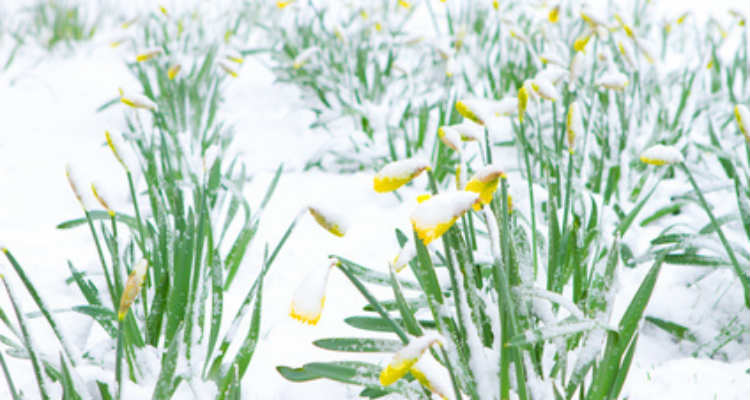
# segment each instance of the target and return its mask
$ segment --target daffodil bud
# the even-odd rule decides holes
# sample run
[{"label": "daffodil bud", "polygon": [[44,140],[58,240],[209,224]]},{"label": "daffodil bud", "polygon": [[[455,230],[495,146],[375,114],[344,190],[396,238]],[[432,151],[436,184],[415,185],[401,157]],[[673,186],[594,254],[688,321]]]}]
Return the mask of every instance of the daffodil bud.
[{"label": "daffodil bud", "polygon": [[109,148],[112,152],[116,159],[123,167],[126,171],[130,171],[127,165],[124,161],[121,155],[121,150],[122,146],[121,142],[117,139],[113,138],[109,131],[105,131],[105,138]]},{"label": "daffodil bud", "polygon": [[290,5],[294,3],[295,0],[278,0],[276,3],[277,8],[279,9],[283,9]]},{"label": "daffodil bud", "polygon": [[407,10],[411,9],[412,8],[412,4],[408,1],[404,0],[398,0],[398,2],[399,6]]},{"label": "daffodil bud", "polygon": [[373,189],[379,193],[384,193],[393,191],[399,188],[409,182],[424,171],[430,169],[429,163],[425,160],[421,158],[413,158],[409,159],[392,162],[383,167],[375,176],[373,182]]},{"label": "daffodil bud", "polygon": [[150,99],[142,94],[126,92],[122,89],[119,89],[120,95],[120,100],[122,103],[134,108],[146,109],[153,110],[157,110],[157,105]]},{"label": "daffodil bud", "polygon": [[618,41],[617,44],[619,53],[620,53],[628,66],[634,69],[638,67],[635,61],[634,54],[635,54],[630,44],[625,41]]},{"label": "daffodil bud", "polygon": [[391,385],[404,376],[414,366],[425,351],[431,346],[436,343],[442,345],[444,341],[440,335],[436,334],[429,334],[413,339],[403,348],[394,354],[393,358],[385,368],[381,371],[379,382],[384,386]]},{"label": "daffodil bud", "polygon": [[478,194],[480,202],[474,204],[474,209],[478,211],[482,206],[490,203],[497,189],[500,179],[506,176],[502,169],[499,165],[491,164],[479,169],[465,187],[465,190],[471,192]]},{"label": "daffodil bud", "polygon": [[528,104],[529,94],[525,86],[523,86],[519,89],[517,99],[518,97],[518,110],[519,120],[522,124],[525,112]]},{"label": "daffodil bud", "polygon": [[444,234],[455,222],[461,216],[479,201],[479,197],[476,193],[461,191],[442,193],[434,196],[423,202],[418,204],[411,216],[411,222],[419,238],[427,245]]},{"label": "daffodil bud", "polygon": [[548,19],[550,23],[557,23],[559,19],[560,8],[559,4],[550,9],[550,11],[548,14]]},{"label": "daffodil bud", "polygon": [[566,132],[569,152],[573,155],[575,146],[575,139],[583,134],[583,128],[582,111],[577,101],[573,101],[569,106],[567,118]]},{"label": "daffodil bud", "polygon": [[107,212],[110,216],[114,217],[115,213],[109,204],[108,197],[103,191],[103,186],[92,181],[91,186],[92,192],[95,198],[100,204]]},{"label": "daffodil bud", "polygon": [[543,70],[537,74],[536,79],[545,80],[555,85],[564,79],[568,75],[568,71],[556,65],[550,65]]},{"label": "daffodil bud", "polygon": [[162,49],[159,47],[155,47],[144,50],[136,55],[136,61],[138,62],[142,62],[150,60],[162,54]]},{"label": "daffodil bud", "polygon": [[580,13],[582,19],[592,28],[599,26],[606,26],[606,18],[595,10],[590,7],[584,7]]},{"label": "daffodil bud", "polygon": [[238,71],[229,63],[224,60],[220,60],[217,64],[222,70],[231,76],[235,78],[238,77]]},{"label": "daffodil bud", "polygon": [[174,63],[168,68],[167,73],[169,79],[172,80],[177,76],[180,71],[182,67],[180,63]]},{"label": "daffodil bud", "polygon": [[529,38],[518,28],[514,26],[512,27],[511,27],[509,31],[511,37],[523,43],[524,44],[528,45],[530,42]]},{"label": "daffodil bud", "polygon": [[339,264],[339,260],[331,256],[328,265],[323,268],[317,268],[309,273],[295,291],[290,307],[289,315],[293,318],[303,323],[311,325],[316,325],[321,316],[325,301],[325,295],[328,278],[330,274],[331,269]]},{"label": "daffodil bud", "polygon": [[441,141],[448,147],[457,152],[461,153],[461,135],[453,128],[449,126],[443,126],[438,129],[438,136]]},{"label": "daffodil bud", "polygon": [[684,158],[680,152],[676,147],[658,144],[649,148],[641,153],[640,160],[645,163],[653,165],[665,165],[683,162]]},{"label": "daffodil bud", "polygon": [[451,125],[450,127],[456,130],[460,134],[461,140],[466,141],[477,141],[481,142],[484,138],[484,129],[479,125],[475,123],[470,120],[465,120],[464,122],[457,124]]},{"label": "daffodil bud", "polygon": [[134,266],[129,275],[122,293],[118,313],[118,318],[121,322],[126,316],[130,307],[138,295],[145,280],[148,267],[148,263],[146,259],[142,259]]},{"label": "daffodil bud", "polygon": [[549,80],[540,77],[530,81],[531,86],[536,94],[537,94],[542,98],[553,102],[559,100],[560,96],[557,90],[554,86]]},{"label": "daffodil bud", "polygon": [[515,97],[506,97],[498,101],[492,101],[489,105],[489,111],[496,116],[506,116],[510,115],[518,110],[518,99]]},{"label": "daffodil bud", "polygon": [[592,32],[589,32],[589,33],[577,38],[574,43],[573,47],[575,51],[580,52],[585,52],[585,48],[589,41],[592,35]]},{"label": "daffodil bud", "polygon": [[77,200],[85,212],[89,209],[87,198],[85,198],[79,188],[79,180],[73,169],[70,165],[66,165],[65,170],[66,174],[66,178]]},{"label": "daffodil bud", "polygon": [[318,51],[318,47],[311,47],[299,53],[293,62],[293,68],[298,69],[302,68],[313,56]]},{"label": "daffodil bud", "polygon": [[224,57],[223,57],[225,60],[239,64],[242,64],[244,61],[242,54],[232,49],[225,49],[224,52]]},{"label": "daffodil bud", "polygon": [[569,90],[574,90],[576,82],[583,73],[584,63],[584,54],[581,52],[576,52],[573,57],[570,64],[569,71]]},{"label": "daffodil bud", "polygon": [[340,237],[344,236],[348,228],[348,224],[344,218],[344,217],[332,210],[324,208],[319,205],[313,206],[312,205],[307,207],[310,214],[311,214],[319,225],[334,235]]},{"label": "daffodil bud", "polygon": [[650,45],[646,42],[638,38],[634,38],[634,42],[639,51],[643,54],[647,61],[651,64],[655,63],[656,57],[654,52]]},{"label": "daffodil bud", "polygon": [[734,108],[734,113],[737,124],[741,132],[745,137],[748,142],[750,142],[750,111],[746,106],[741,104],[737,104]]},{"label": "daffodil bud", "polygon": [[134,25],[137,21],[139,17],[137,16],[133,18],[132,18],[129,20],[127,20],[120,25],[120,28],[124,30],[129,28]]},{"label": "daffodil bud", "polygon": [[484,120],[481,115],[482,114],[480,101],[477,99],[463,99],[456,102],[455,106],[457,111],[464,117],[480,125],[484,125]]},{"label": "daffodil bud", "polygon": [[629,81],[626,75],[618,71],[611,70],[606,72],[596,81],[596,85],[604,88],[614,90],[621,91],[628,85]]},{"label": "daffodil bud", "polygon": [[547,64],[556,65],[560,67],[567,67],[566,63],[560,58],[558,54],[550,50],[546,50],[546,51],[539,55],[539,59],[543,64]]}]

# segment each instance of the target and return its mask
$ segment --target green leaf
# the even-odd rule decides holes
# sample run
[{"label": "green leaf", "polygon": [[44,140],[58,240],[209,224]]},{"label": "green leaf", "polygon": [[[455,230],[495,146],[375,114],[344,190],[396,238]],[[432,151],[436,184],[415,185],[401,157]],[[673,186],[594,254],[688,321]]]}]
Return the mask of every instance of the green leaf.
[{"label": "green leaf", "polygon": [[[355,328],[379,332],[394,332],[392,325],[386,320],[380,317],[362,316],[353,316],[345,319],[344,322]],[[435,322],[431,320],[419,320],[420,325],[426,328],[435,328],[436,326]],[[402,320],[394,317],[393,321],[400,325],[402,324]]]},{"label": "green leaf", "polygon": [[314,341],[313,344],[318,347],[329,350],[347,352],[395,352],[399,350],[403,347],[403,343],[397,340],[387,339],[365,338],[343,338],[327,338]]},{"label": "green leaf", "polygon": [[175,371],[177,366],[177,361],[181,345],[180,325],[178,328],[174,338],[171,342],[167,351],[162,357],[161,364],[161,368],[154,391],[152,396],[152,400],[162,400],[171,398],[171,395],[174,384],[173,380]]},{"label": "green leaf", "polygon": [[[61,230],[74,228],[87,223],[87,218],[79,218],[62,222],[57,225],[56,228]],[[120,222],[125,224],[132,229],[137,229],[137,223],[135,218],[131,216],[117,212],[115,215],[115,219]],[[104,220],[109,221],[111,218],[107,212],[102,210],[89,211],[89,214],[93,220]]]},{"label": "green leaf", "polygon": [[282,366],[277,367],[277,371],[285,378],[294,382],[304,382],[324,378],[350,384],[371,385],[377,382],[381,368],[376,365],[357,361],[337,361],[333,362],[315,362],[306,364],[299,368],[293,368]]}]

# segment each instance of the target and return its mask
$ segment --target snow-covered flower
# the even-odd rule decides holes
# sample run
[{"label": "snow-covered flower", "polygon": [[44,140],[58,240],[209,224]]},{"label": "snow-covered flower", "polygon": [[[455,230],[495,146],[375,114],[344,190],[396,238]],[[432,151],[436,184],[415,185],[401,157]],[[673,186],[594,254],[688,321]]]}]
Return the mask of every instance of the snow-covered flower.
[{"label": "snow-covered flower", "polygon": [[541,79],[546,80],[553,84],[557,84],[564,78],[568,75],[568,71],[563,68],[556,65],[550,65],[536,75],[537,79]]},{"label": "snow-covered flower", "polygon": [[231,76],[235,78],[238,76],[238,71],[228,62],[224,60],[220,60],[217,65],[225,72]]},{"label": "snow-covered flower", "polygon": [[734,108],[734,113],[737,124],[741,132],[745,137],[748,142],[750,142],[750,111],[745,105],[741,104],[737,104]]},{"label": "snow-covered flower", "polygon": [[600,78],[596,80],[596,85],[607,89],[616,90],[620,91],[624,89],[629,83],[627,76],[621,72],[613,70],[611,70],[604,73]]},{"label": "snow-covered flower", "polygon": [[384,193],[393,191],[399,188],[409,182],[424,171],[430,169],[429,163],[425,160],[421,158],[411,158],[392,162],[383,167],[375,176],[373,180],[373,189],[379,193]]},{"label": "snow-covered flower", "polygon": [[535,93],[545,100],[554,101],[552,102],[559,100],[560,96],[557,90],[551,82],[543,77],[538,77],[530,81],[530,85]]},{"label": "snow-covered flower", "polygon": [[679,163],[685,160],[677,147],[659,144],[647,149],[641,153],[640,160],[645,163],[653,165],[662,165]]},{"label": "snow-covered flower", "polygon": [[557,23],[559,19],[560,10],[560,6],[559,4],[551,8],[548,14],[548,21],[551,23]]},{"label": "snow-covered flower", "polygon": [[119,90],[120,96],[120,100],[122,103],[134,108],[139,108],[143,109],[156,110],[158,106],[153,101],[144,95],[136,93],[125,92],[121,87]]},{"label": "snow-covered flower", "polygon": [[147,61],[152,59],[162,54],[162,48],[158,47],[152,47],[141,52],[136,55],[136,61],[139,62]]},{"label": "snow-covered flower", "polygon": [[180,71],[182,67],[180,63],[174,63],[172,64],[171,64],[167,71],[168,79],[172,80],[177,76]]},{"label": "snow-covered flower", "polygon": [[581,17],[590,27],[595,28],[598,26],[606,26],[606,18],[591,7],[587,6],[582,9],[580,13]]},{"label": "snow-covered flower", "polygon": [[579,77],[583,74],[584,62],[584,56],[583,52],[576,52],[574,56],[572,57],[569,69],[569,87],[571,90],[575,88],[575,84]]},{"label": "snow-covered flower", "polygon": [[479,195],[479,203],[474,204],[474,209],[478,211],[482,206],[490,203],[497,188],[499,183],[499,179],[506,176],[502,169],[499,165],[491,164],[479,169],[465,187],[465,190]]},{"label": "snow-covered flower", "polygon": [[637,68],[634,56],[635,53],[629,43],[625,41],[617,41],[618,50],[627,64],[633,69]]},{"label": "snow-covered flower", "polygon": [[324,208],[319,205],[311,205],[306,208],[319,225],[334,235],[339,237],[343,237],[348,229],[348,224],[344,217],[332,210]]},{"label": "snow-covered flower", "polygon": [[730,15],[738,19],[738,25],[743,27],[746,23],[745,19],[746,19],[745,15],[742,10],[741,10],[737,8],[730,8],[728,11]]},{"label": "snow-covered flower", "polygon": [[574,152],[575,144],[575,139],[583,134],[583,128],[582,111],[577,101],[573,101],[569,106],[567,117],[566,132],[569,152],[572,154]]},{"label": "snow-covered flower", "polygon": [[649,63],[652,64],[654,63],[656,59],[655,52],[647,42],[634,36],[633,41],[638,49],[644,56]]},{"label": "snow-covered flower", "polygon": [[392,260],[391,265],[396,272],[400,272],[415,256],[416,258],[416,247],[411,235],[408,240],[404,244],[397,256]]},{"label": "snow-covered flower", "polygon": [[238,64],[242,64],[244,61],[242,54],[232,49],[225,49],[224,52],[223,58],[228,61],[233,62]]},{"label": "snow-covered flower", "polygon": [[294,0],[278,0],[276,3],[277,8],[279,9],[283,9],[292,4],[296,1]]},{"label": "snow-covered flower", "polygon": [[379,382],[384,386],[391,385],[404,376],[417,362],[425,351],[431,346],[436,343],[442,345],[444,341],[442,337],[438,334],[426,334],[426,335],[413,339],[404,347],[394,354],[393,358],[385,368],[381,371]]},{"label": "snow-covered flower", "polygon": [[450,381],[450,376],[444,367],[431,356],[430,352],[422,357],[411,367],[410,372],[419,382],[429,390],[440,398],[446,400],[453,400],[454,398]]},{"label": "snow-covered flower", "polygon": [[103,186],[92,181],[91,186],[92,192],[95,198],[100,204],[107,212],[110,216],[114,217],[116,212],[111,208],[107,199],[108,197],[103,191]]},{"label": "snow-covered flower", "polygon": [[125,318],[130,307],[139,293],[144,282],[148,267],[148,263],[146,259],[141,259],[133,268],[129,275],[122,293],[118,313],[118,318],[121,322]]},{"label": "snow-covered flower", "polygon": [[331,257],[329,260],[329,265],[325,266],[325,269],[319,268],[312,271],[307,275],[295,291],[290,307],[289,315],[293,318],[307,324],[316,325],[321,316],[325,301],[325,295],[328,278],[331,269],[339,264],[338,259]]},{"label": "snow-covered flower", "polygon": [[523,43],[528,45],[530,42],[529,38],[519,29],[516,27],[511,27],[509,31],[511,37]]},{"label": "snow-covered flower", "polygon": [[573,47],[575,51],[580,52],[585,52],[585,48],[594,32],[590,32],[577,38],[574,42]]},{"label": "snow-covered flower", "polygon": [[458,191],[443,193],[436,195],[417,205],[410,218],[414,229],[419,237],[425,245],[440,237],[454,224],[456,220],[472,207],[479,199],[478,195],[471,192]]},{"label": "snow-covered flower", "polygon": [[460,134],[461,140],[466,141],[482,141],[484,137],[484,129],[479,125],[475,123],[470,120],[466,120],[463,122],[458,124],[450,125],[450,127],[456,130]]},{"label": "snow-covered flower", "polygon": [[528,104],[529,94],[525,86],[523,86],[519,89],[517,98],[518,100],[518,110],[519,120],[522,124],[525,112]]},{"label": "snow-covered flower", "polygon": [[461,153],[461,136],[458,131],[450,126],[443,126],[438,129],[438,136],[441,141],[448,147],[457,152]]},{"label": "snow-covered flower", "polygon": [[86,199],[83,195],[79,188],[79,180],[77,175],[69,163],[65,168],[66,178],[77,200],[85,212],[90,208]]},{"label": "snow-covered flower", "polygon": [[478,99],[463,99],[457,101],[455,105],[456,109],[463,117],[468,119],[480,125],[484,125],[485,121],[481,116],[482,115],[481,106],[481,101]]},{"label": "snow-covered flower", "polygon": [[566,63],[560,58],[558,54],[550,50],[546,50],[546,51],[539,55],[539,60],[544,64],[549,64],[556,65],[560,67],[565,67]]},{"label": "snow-covered flower", "polygon": [[312,47],[307,49],[306,49],[299,53],[295,58],[293,62],[293,68],[298,69],[302,68],[312,57],[318,51],[318,47]]}]

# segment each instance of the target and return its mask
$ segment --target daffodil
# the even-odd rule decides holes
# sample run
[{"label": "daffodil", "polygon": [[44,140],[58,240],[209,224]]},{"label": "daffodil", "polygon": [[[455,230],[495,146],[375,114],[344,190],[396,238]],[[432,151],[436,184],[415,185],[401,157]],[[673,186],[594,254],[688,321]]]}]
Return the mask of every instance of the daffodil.
[{"label": "daffodil", "polygon": [[138,62],[142,62],[150,60],[162,54],[162,49],[159,47],[155,47],[144,50],[136,55],[136,61]]},{"label": "daffodil", "polygon": [[741,132],[745,137],[748,142],[750,142],[750,111],[747,106],[741,104],[737,104],[734,108],[734,113],[737,124]]},{"label": "daffodil", "polygon": [[169,67],[167,71],[167,75],[170,80],[172,80],[177,76],[180,71],[182,67],[180,63],[174,63]]},{"label": "daffodil", "polygon": [[458,131],[450,126],[443,126],[438,129],[438,136],[441,141],[448,147],[457,152],[461,153],[461,136]]},{"label": "daffodil", "polygon": [[556,65],[560,67],[566,67],[566,63],[561,59],[557,53],[550,50],[547,50],[539,55],[539,60],[544,64],[549,64]]},{"label": "daffodil", "polygon": [[624,89],[629,83],[629,81],[626,75],[618,71],[611,70],[603,74],[600,78],[596,80],[596,85],[608,89],[620,91]]},{"label": "daffodil", "polygon": [[581,17],[591,28],[595,28],[598,26],[606,26],[606,18],[591,7],[584,7],[580,13]]},{"label": "daffodil", "polygon": [[679,150],[676,147],[658,144],[647,149],[641,153],[640,160],[645,163],[653,165],[665,165],[683,162],[685,160]]},{"label": "daffodil", "polygon": [[373,182],[373,189],[379,193],[384,193],[393,191],[399,188],[409,182],[424,171],[430,169],[429,163],[425,160],[421,158],[411,158],[392,162],[383,167],[375,176]]},{"label": "daffodil", "polygon": [[328,265],[323,268],[317,268],[309,273],[295,291],[290,307],[289,315],[293,318],[309,325],[316,325],[321,316],[325,301],[325,295],[328,278],[330,274],[331,269],[339,264],[338,258],[330,257]]},{"label": "daffodil", "polygon": [[313,56],[313,55],[317,53],[318,49],[317,47],[312,47],[307,49],[306,49],[299,53],[295,58],[293,62],[293,68],[298,69],[302,68]]},{"label": "daffodil", "polygon": [[519,89],[517,99],[518,97],[518,110],[519,120],[522,124],[525,112],[528,104],[529,94],[525,86],[523,86]]},{"label": "daffodil", "polygon": [[550,65],[536,75],[536,79],[545,80],[553,84],[554,85],[560,82],[568,75],[568,71],[556,65]]},{"label": "daffodil", "polygon": [[65,166],[66,178],[77,200],[81,206],[84,211],[86,211],[90,208],[87,203],[87,199],[83,195],[79,188],[79,180],[77,175],[71,166],[69,164]]},{"label": "daffodil", "polygon": [[460,134],[461,140],[466,141],[479,141],[481,142],[484,138],[484,129],[479,125],[475,123],[470,120],[466,120],[463,122],[458,124],[450,125],[450,127],[454,129]]},{"label": "daffodil", "polygon": [[499,183],[499,179],[503,178],[506,176],[502,169],[497,165],[491,164],[479,169],[465,187],[466,191],[477,193],[481,202],[474,204],[474,209],[478,211],[482,206],[490,203],[497,188]]},{"label": "daffodil", "polygon": [[436,334],[428,334],[423,336],[413,339],[404,347],[394,354],[393,358],[385,368],[381,371],[380,380],[381,385],[386,386],[393,384],[408,373],[412,367],[416,364],[422,355],[428,348],[434,344],[442,345],[444,341],[440,335]]},{"label": "daffodil", "polygon": [[567,117],[566,132],[569,152],[573,155],[575,146],[575,138],[583,134],[583,128],[582,111],[576,100],[569,105]]},{"label": "daffodil", "polygon": [[408,240],[404,244],[397,256],[392,260],[391,265],[397,273],[404,269],[413,258],[416,257],[416,247],[411,235]]},{"label": "daffodil", "polygon": [[349,226],[343,216],[334,211],[319,205],[312,205],[307,207],[309,212],[319,225],[334,235],[340,237],[344,237]]},{"label": "daffodil", "polygon": [[592,33],[588,33],[576,39],[573,46],[574,50],[580,52],[584,52],[585,48],[589,41],[592,35]]},{"label": "daffodil", "polygon": [[121,155],[121,150],[122,146],[120,141],[112,136],[109,131],[105,131],[105,138],[109,148],[112,152],[116,159],[123,167],[127,172],[129,169],[127,165],[123,159]]},{"label": "daffodil", "polygon": [[126,92],[122,89],[119,89],[120,95],[120,100],[122,103],[134,108],[146,109],[153,110],[157,110],[157,105],[150,99],[142,94]]},{"label": "daffodil", "polygon": [[557,23],[559,19],[560,7],[560,5],[556,5],[550,9],[550,11],[548,14],[548,19],[550,23]]},{"label": "daffodil", "polygon": [[100,204],[107,212],[110,216],[114,217],[116,212],[111,208],[107,199],[108,198],[103,191],[103,186],[99,184],[91,182],[91,188],[92,192],[95,198]]},{"label": "daffodil", "polygon": [[634,52],[630,44],[625,41],[617,41],[617,45],[619,53],[620,53],[625,61],[630,67],[634,69],[636,68],[636,64],[634,56]]},{"label": "daffodil", "polygon": [[410,368],[410,372],[414,378],[418,381],[425,387],[440,398],[446,400],[452,400],[454,399],[449,375],[445,367],[435,360],[429,352],[424,355]]},{"label": "daffodil", "polygon": [[535,93],[545,100],[554,101],[552,102],[559,100],[560,96],[557,90],[551,82],[543,77],[539,77],[530,81],[530,85]]},{"label": "daffodil", "polygon": [[518,28],[514,26],[510,28],[509,32],[511,37],[523,43],[528,45],[530,42],[529,38]]},{"label": "daffodil", "polygon": [[231,76],[235,78],[238,77],[238,71],[230,64],[224,60],[220,60],[217,64],[222,70]]},{"label": "daffodil", "polygon": [[464,99],[456,102],[455,106],[457,111],[464,117],[480,125],[484,125],[485,121],[481,116],[480,106],[481,108],[480,102],[474,99]]},{"label": "daffodil", "polygon": [[277,8],[282,9],[283,9],[290,5],[294,3],[295,0],[280,0],[276,2],[276,4]]},{"label": "daffodil", "polygon": [[244,61],[242,54],[232,49],[226,49],[225,51],[224,49],[224,54],[223,58],[228,61],[233,62],[238,64],[242,64]]},{"label": "daffodil", "polygon": [[569,89],[573,90],[575,88],[575,84],[579,77],[583,74],[584,62],[584,54],[581,52],[576,52],[572,58],[569,69]]},{"label": "daffodil", "polygon": [[126,316],[128,311],[135,299],[138,295],[145,280],[148,267],[148,263],[146,259],[141,259],[133,268],[129,275],[122,293],[118,313],[118,318],[121,322]]},{"label": "daffodil", "polygon": [[412,8],[412,4],[408,1],[404,0],[398,0],[398,3],[402,8],[407,9],[407,10]]},{"label": "daffodil", "polygon": [[434,196],[423,202],[418,204],[411,216],[411,223],[419,238],[427,245],[444,234],[455,222],[455,221],[479,201],[479,197],[476,193],[463,191],[441,193]]}]

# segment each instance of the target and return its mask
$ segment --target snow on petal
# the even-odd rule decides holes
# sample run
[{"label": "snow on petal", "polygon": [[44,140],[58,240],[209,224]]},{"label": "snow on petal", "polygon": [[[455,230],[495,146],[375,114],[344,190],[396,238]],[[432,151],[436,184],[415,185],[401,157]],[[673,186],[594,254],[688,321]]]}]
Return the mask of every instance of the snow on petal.
[{"label": "snow on petal", "polygon": [[466,185],[465,190],[479,195],[480,202],[473,205],[475,210],[479,210],[482,206],[490,203],[497,188],[500,178],[505,177],[505,174],[500,166],[495,164],[490,164],[478,170],[472,178]]},{"label": "snow on petal", "polygon": [[616,90],[623,90],[629,83],[628,77],[624,74],[618,71],[611,70],[606,72],[596,81],[596,85],[603,87],[607,89]]},{"label": "snow on petal", "polygon": [[484,125],[485,122],[481,116],[482,113],[481,108],[481,101],[477,99],[463,99],[456,102],[455,106],[457,111],[464,117],[480,125]]},{"label": "snow on petal", "polygon": [[411,158],[392,162],[383,167],[375,176],[373,182],[373,187],[376,192],[381,193],[391,192],[399,188],[409,182],[424,171],[430,168],[428,162],[421,158]]},{"label": "snow on petal", "polygon": [[405,375],[414,366],[425,351],[431,346],[436,343],[442,345],[444,341],[441,335],[435,333],[431,333],[411,340],[406,346],[394,354],[393,358],[389,363],[381,372],[379,380],[383,386],[391,385]]},{"label": "snow on petal", "polygon": [[484,129],[479,125],[469,120],[463,122],[458,124],[450,125],[450,127],[456,130],[460,135],[462,140],[467,141],[479,141],[481,142],[484,138]]},{"label": "snow on petal", "polygon": [[443,126],[438,129],[438,136],[441,141],[448,147],[452,149],[457,152],[461,152],[461,136],[458,131],[450,126]]},{"label": "snow on petal", "polygon": [[404,244],[399,253],[392,261],[391,264],[396,272],[399,272],[404,269],[413,258],[416,257],[416,247],[411,235],[408,240]]},{"label": "snow on petal", "polygon": [[446,399],[450,400],[454,399],[449,373],[440,363],[436,361],[432,355],[428,353],[419,359],[410,369],[411,374],[424,386],[433,393],[442,399]]},{"label": "snow on petal", "polygon": [[571,90],[575,88],[575,84],[579,77],[583,74],[584,62],[584,55],[581,51],[576,52],[571,61],[569,69],[569,87]]},{"label": "snow on petal", "polygon": [[454,224],[456,220],[474,205],[480,199],[476,193],[463,191],[457,191],[438,194],[423,202],[417,205],[410,218],[414,229],[421,240],[426,245],[438,238],[443,234]]},{"label": "snow on petal", "polygon": [[344,236],[348,228],[348,224],[344,218],[344,217],[332,210],[322,207],[319,205],[308,205],[308,210],[319,225],[334,235],[340,237]]},{"label": "snow on petal", "polygon": [[150,60],[162,54],[162,49],[159,47],[154,47],[145,50],[141,52],[136,55],[136,61],[139,62]]},{"label": "snow on petal", "polygon": [[525,112],[528,104],[529,94],[525,86],[523,86],[519,89],[517,98],[518,100],[518,110],[519,120],[522,124]]},{"label": "snow on petal", "polygon": [[330,272],[332,268],[338,265],[338,259],[331,257],[328,265],[324,268],[318,267],[312,271],[310,271],[297,288],[294,293],[290,308],[289,316],[301,322],[312,325],[316,325],[321,316],[325,301],[325,293]]},{"label": "snow on petal", "polygon": [[543,70],[537,74],[537,79],[540,79],[548,81],[553,84],[559,83],[569,73],[566,70],[556,65],[550,65]]},{"label": "snow on petal", "polygon": [[311,47],[299,53],[293,62],[293,68],[298,69],[302,68],[312,57],[319,49],[316,47]]},{"label": "snow on petal", "polygon": [[531,85],[535,93],[544,99],[551,101],[557,101],[560,97],[559,93],[552,83],[548,80],[542,77],[538,77],[531,81]]},{"label": "snow on petal", "polygon": [[641,153],[640,160],[645,163],[653,165],[662,165],[678,163],[684,161],[684,159],[677,147],[658,144],[647,149]]},{"label": "snow on petal", "polygon": [[134,108],[139,108],[143,109],[156,110],[158,106],[152,100],[144,95],[136,93],[128,92],[124,91],[123,89],[119,89],[120,93],[120,100],[122,103]]}]

